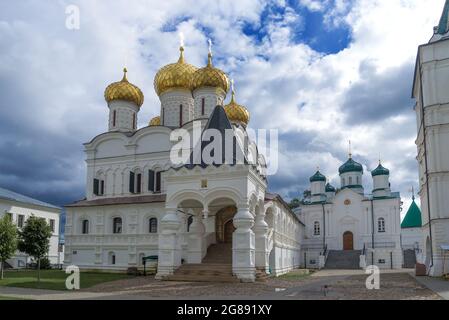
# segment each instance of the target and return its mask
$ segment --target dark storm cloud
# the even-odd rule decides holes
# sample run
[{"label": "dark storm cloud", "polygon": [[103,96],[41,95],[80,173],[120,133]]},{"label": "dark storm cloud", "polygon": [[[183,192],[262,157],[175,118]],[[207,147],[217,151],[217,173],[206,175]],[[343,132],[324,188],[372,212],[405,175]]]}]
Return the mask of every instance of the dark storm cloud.
[{"label": "dark storm cloud", "polygon": [[412,108],[412,102],[410,95],[414,68],[413,64],[407,63],[399,67],[394,68],[390,68],[379,73],[369,62],[364,62],[360,67],[360,75],[361,79],[352,86],[347,93],[342,109],[346,115],[346,123],[349,125],[357,125],[378,122],[390,117],[399,115]]}]

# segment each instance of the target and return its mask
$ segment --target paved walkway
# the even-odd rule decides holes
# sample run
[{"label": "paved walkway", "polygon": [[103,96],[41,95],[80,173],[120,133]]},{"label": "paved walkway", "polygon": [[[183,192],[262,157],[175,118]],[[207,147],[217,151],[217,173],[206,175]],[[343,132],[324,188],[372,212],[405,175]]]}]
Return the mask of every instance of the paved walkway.
[{"label": "paved walkway", "polygon": [[448,280],[444,280],[440,278],[436,278],[425,276],[423,277],[416,277],[414,278],[418,281],[417,282],[431,290],[436,293],[444,299],[449,301],[449,282]]}]

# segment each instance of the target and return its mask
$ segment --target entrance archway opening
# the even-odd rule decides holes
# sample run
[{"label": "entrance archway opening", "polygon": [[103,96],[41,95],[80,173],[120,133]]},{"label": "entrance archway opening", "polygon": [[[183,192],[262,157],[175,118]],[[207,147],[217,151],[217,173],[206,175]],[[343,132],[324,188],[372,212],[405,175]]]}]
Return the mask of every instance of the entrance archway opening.
[{"label": "entrance archway opening", "polygon": [[346,231],[343,235],[343,250],[347,251],[354,250],[353,233],[349,231]]},{"label": "entrance archway opening", "polygon": [[233,220],[231,219],[224,224],[224,231],[223,242],[226,243],[232,243],[232,237],[235,230],[236,229],[233,223]]}]

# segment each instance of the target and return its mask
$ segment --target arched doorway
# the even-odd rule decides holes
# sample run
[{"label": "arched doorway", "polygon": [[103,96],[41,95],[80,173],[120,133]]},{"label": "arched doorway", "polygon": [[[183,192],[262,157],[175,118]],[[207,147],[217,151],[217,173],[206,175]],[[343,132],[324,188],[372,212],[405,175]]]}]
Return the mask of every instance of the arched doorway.
[{"label": "arched doorway", "polygon": [[232,243],[232,234],[235,230],[233,223],[233,218],[237,211],[236,206],[229,206],[218,211],[216,215],[216,237],[217,243]]},{"label": "arched doorway", "polygon": [[225,223],[224,230],[224,243],[232,243],[232,236],[235,230],[235,226],[233,224],[233,220],[231,219]]},{"label": "arched doorway", "polygon": [[343,234],[343,250],[347,251],[352,250],[354,250],[353,235],[353,233],[349,231],[348,231]]}]

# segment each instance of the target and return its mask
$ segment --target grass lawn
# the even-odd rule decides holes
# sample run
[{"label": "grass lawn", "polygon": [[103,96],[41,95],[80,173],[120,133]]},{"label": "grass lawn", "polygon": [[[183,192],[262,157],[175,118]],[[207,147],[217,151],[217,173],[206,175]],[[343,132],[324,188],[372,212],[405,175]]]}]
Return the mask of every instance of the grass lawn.
[{"label": "grass lawn", "polygon": [[[68,274],[61,270],[41,270],[41,283],[37,282],[37,270],[27,270],[25,271],[6,271],[4,279],[0,281],[0,286],[31,288],[55,290],[66,290],[65,283]],[[133,277],[125,274],[113,273],[107,273],[81,272],[80,277],[80,286],[82,290],[102,283]]]},{"label": "grass lawn", "polygon": [[300,269],[302,270],[294,270],[286,274],[279,277],[279,279],[286,280],[295,281],[302,280],[310,276],[313,272],[304,270]]}]

